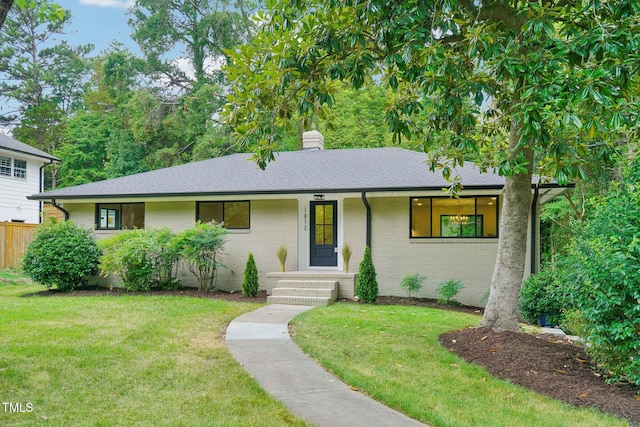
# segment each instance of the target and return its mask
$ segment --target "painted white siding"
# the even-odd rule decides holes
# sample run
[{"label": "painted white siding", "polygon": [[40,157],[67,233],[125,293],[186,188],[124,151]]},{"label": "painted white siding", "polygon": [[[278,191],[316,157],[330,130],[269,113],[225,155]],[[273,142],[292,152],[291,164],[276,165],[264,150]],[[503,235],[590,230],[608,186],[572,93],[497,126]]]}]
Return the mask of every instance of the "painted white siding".
[{"label": "painted white siding", "polygon": [[26,223],[38,224],[40,221],[40,202],[28,200],[26,197],[40,192],[40,167],[46,163],[43,159],[36,157],[10,151],[0,149],[0,156],[25,161],[27,164],[26,179],[10,177],[4,175],[0,175],[0,221],[23,221]]}]

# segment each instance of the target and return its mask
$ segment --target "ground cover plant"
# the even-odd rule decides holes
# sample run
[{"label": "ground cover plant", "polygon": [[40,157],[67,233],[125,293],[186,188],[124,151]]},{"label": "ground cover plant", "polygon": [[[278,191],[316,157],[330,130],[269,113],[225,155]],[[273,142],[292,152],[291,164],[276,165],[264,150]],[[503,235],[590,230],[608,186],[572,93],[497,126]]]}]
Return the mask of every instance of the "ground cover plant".
[{"label": "ground cover plant", "polygon": [[[306,425],[276,401],[264,393],[227,351],[224,341],[224,328],[231,319],[260,306],[256,304],[230,302],[211,298],[188,298],[172,296],[134,296],[118,293],[119,297],[99,296],[75,298],[66,293],[41,290],[40,286],[28,283],[16,272],[0,271],[0,322],[3,326],[0,342],[0,398],[2,402],[21,403],[25,412],[0,411],[0,425],[84,425]],[[39,294],[63,296],[56,298],[43,298]]]},{"label": "ground cover plant", "polygon": [[604,415],[595,410],[575,408],[493,377],[482,367],[465,362],[438,342],[438,337],[445,332],[479,325],[481,316],[415,306],[345,304],[341,303],[309,311],[295,318],[292,324],[295,342],[308,354],[354,388],[416,419],[434,426],[461,426],[480,425],[503,426],[523,425],[532,426],[606,426],[626,425],[625,421]]}]

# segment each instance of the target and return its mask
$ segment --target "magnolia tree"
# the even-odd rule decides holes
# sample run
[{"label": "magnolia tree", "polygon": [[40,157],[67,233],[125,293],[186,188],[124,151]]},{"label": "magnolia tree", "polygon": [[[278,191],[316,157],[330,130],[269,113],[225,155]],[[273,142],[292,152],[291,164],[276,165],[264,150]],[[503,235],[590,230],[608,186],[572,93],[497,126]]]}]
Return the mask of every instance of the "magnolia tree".
[{"label": "magnolia tree", "polygon": [[358,88],[373,80],[387,87],[386,122],[396,138],[407,138],[421,145],[431,159],[430,168],[442,167],[444,175],[452,179],[451,191],[460,190],[461,184],[455,177],[455,166],[472,159],[484,169],[496,169],[505,179],[498,252],[483,324],[495,330],[517,330],[517,300],[524,272],[527,228],[533,174],[543,174],[564,183],[582,174],[581,162],[607,159],[637,125],[637,110],[632,89],[638,86],[639,19],[640,5],[636,0],[550,0],[528,1],[419,0],[409,1],[304,0],[271,1],[257,18],[262,27],[250,43],[230,53],[227,77],[233,85],[225,115],[241,144],[252,148],[259,166],[264,168],[273,158],[278,133],[294,119],[325,117],[335,92],[343,83]]}]

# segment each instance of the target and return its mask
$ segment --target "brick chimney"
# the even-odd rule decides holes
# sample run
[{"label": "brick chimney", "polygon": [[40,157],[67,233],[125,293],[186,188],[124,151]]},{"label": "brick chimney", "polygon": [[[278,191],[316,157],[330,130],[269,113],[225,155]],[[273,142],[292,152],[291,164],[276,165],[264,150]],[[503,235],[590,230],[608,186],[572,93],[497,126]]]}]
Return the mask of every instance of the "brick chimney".
[{"label": "brick chimney", "polygon": [[303,132],[302,136],[302,140],[303,150],[324,150],[324,138],[322,134],[315,130]]}]

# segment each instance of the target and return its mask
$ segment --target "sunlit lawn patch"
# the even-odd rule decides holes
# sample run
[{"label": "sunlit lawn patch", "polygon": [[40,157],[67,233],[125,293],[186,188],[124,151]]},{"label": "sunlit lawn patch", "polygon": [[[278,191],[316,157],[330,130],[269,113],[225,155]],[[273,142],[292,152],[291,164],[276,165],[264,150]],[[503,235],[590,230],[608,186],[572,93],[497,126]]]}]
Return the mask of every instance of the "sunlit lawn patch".
[{"label": "sunlit lawn patch", "polygon": [[484,369],[467,363],[441,346],[436,338],[443,332],[480,324],[480,317],[456,312],[416,307],[394,306],[376,306],[360,304],[336,304],[306,312],[294,319],[295,339],[302,349],[351,386],[412,417],[434,426],[572,426],[625,425],[625,423],[591,410],[577,409],[492,377]]},{"label": "sunlit lawn patch", "polygon": [[41,291],[41,286],[26,284],[17,272],[0,272],[0,325],[0,401],[22,405],[23,412],[0,409],[0,425],[34,425],[46,420],[55,425],[305,425],[301,421],[261,390],[229,353],[224,342],[223,328],[234,318],[259,306],[254,304],[234,303],[219,300],[175,297],[23,297],[19,295]]}]

